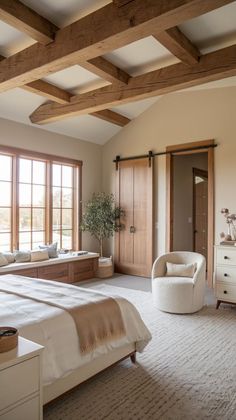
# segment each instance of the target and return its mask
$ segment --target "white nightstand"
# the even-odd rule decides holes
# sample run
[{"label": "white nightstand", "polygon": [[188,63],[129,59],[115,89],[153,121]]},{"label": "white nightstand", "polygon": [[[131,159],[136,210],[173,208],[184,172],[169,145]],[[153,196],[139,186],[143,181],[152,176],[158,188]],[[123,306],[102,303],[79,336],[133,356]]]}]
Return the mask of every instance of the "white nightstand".
[{"label": "white nightstand", "polygon": [[215,247],[215,271],[214,275],[215,291],[215,295],[217,299],[217,303],[216,308],[218,309],[221,302],[230,303],[236,304],[236,246],[226,246],[220,245]]},{"label": "white nightstand", "polygon": [[15,349],[4,353],[0,353],[0,420],[42,420],[42,393],[41,370],[41,356],[43,347],[35,343],[20,337],[19,336],[18,345]]}]

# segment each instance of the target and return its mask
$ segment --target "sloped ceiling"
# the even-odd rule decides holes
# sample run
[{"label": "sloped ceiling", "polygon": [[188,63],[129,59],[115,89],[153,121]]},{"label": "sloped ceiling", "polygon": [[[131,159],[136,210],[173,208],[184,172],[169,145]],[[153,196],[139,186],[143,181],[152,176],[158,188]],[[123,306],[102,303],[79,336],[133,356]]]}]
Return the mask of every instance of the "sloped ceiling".
[{"label": "sloped ceiling", "polygon": [[[236,1],[209,13],[185,22],[178,27],[199,50],[204,54],[236,43]],[[149,36],[104,55],[104,58],[133,77],[159,68],[167,67],[180,61],[155,39]],[[99,0],[24,0],[22,2],[52,22],[60,28],[64,27],[91,12],[111,2]],[[103,121],[91,115],[82,115],[45,125],[41,128],[76,138],[96,143],[101,145],[105,143],[122,128],[109,122]],[[0,93],[0,117],[24,123],[30,125],[29,115],[38,107],[45,102],[45,98],[19,88]],[[77,94],[108,85],[108,82],[78,65],[75,65],[64,70],[45,76],[44,80],[73,94]],[[6,57],[10,56],[35,43],[33,39],[0,20],[0,54]],[[109,108],[131,119],[135,118],[153,104],[159,97],[155,97]],[[236,76],[193,88],[196,89],[221,87],[228,86],[236,86]]]}]

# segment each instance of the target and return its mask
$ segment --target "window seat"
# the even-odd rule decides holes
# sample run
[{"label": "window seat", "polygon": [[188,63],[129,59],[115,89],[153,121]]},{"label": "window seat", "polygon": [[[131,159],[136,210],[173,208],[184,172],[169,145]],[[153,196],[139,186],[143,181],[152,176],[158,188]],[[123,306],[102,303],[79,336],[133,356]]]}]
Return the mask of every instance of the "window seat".
[{"label": "window seat", "polygon": [[48,260],[34,262],[16,263],[12,263],[6,266],[0,267],[0,275],[7,274],[14,274],[31,277],[39,278],[47,280],[53,280],[71,283],[89,279],[95,277],[97,271],[99,254],[88,252],[87,254],[83,255],[60,254],[57,258],[52,258]]}]

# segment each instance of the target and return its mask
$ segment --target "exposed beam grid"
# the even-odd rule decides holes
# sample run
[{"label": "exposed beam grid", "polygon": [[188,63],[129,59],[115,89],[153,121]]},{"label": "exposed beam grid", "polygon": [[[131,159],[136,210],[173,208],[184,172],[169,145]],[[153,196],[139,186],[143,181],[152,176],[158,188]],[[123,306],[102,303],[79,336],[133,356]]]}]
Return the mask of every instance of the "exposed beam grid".
[{"label": "exposed beam grid", "polygon": [[0,0],[0,20],[1,20],[17,29],[18,30],[25,33],[32,38],[39,42],[39,43],[46,44],[54,40],[55,33],[58,29],[55,25],[18,0]]},{"label": "exposed beam grid", "polygon": [[112,3],[88,15],[74,23],[58,31],[54,42],[45,46],[38,43],[0,62],[0,92],[17,87],[41,78],[50,73],[59,71],[73,65],[82,63],[151,34],[164,31],[185,21],[233,2],[233,0],[170,0],[163,2],[152,0],[134,0],[119,9]]},{"label": "exposed beam grid", "polygon": [[[74,95],[69,92],[45,81],[41,80],[36,80],[36,81],[29,83],[25,85],[21,86],[21,88],[32,93],[34,93],[44,97],[58,103],[63,104],[69,103],[71,98]],[[0,55],[0,61],[4,60],[5,58],[6,57]]]},{"label": "exposed beam grid", "polygon": [[138,100],[171,92],[216,80],[236,75],[236,45],[204,55],[200,58],[199,63],[191,67],[184,64],[180,63],[139,76],[131,78],[129,84],[121,87],[117,86],[109,86],[87,93],[75,96],[68,105],[60,105],[56,104],[40,106],[36,111],[34,111],[30,118],[33,123],[42,124],[64,119],[74,115],[80,115],[98,111],[133,101]]},{"label": "exposed beam grid", "polygon": [[[47,98],[55,102],[60,104],[64,104],[69,103],[71,99],[74,95],[69,92],[49,83],[42,80],[37,80],[21,87],[23,89]],[[123,127],[128,124],[131,120],[123,115],[113,111],[107,109],[103,109],[105,110],[95,112],[91,114],[95,117],[110,123]],[[0,61],[6,59],[0,55]]]}]

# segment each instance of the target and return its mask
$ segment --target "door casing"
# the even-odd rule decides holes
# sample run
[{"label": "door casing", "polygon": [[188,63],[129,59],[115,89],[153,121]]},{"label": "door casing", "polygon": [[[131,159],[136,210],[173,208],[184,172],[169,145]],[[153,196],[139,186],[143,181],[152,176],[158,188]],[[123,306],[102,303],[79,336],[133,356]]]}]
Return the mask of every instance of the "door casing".
[{"label": "door casing", "polygon": [[[197,153],[207,153],[208,159],[208,229],[207,252],[208,256],[207,267],[207,279],[209,287],[213,287],[214,252],[213,248],[214,244],[214,148],[212,147],[214,144],[214,140],[206,140],[202,141],[180,144],[166,147],[166,151],[169,153],[166,156],[166,252],[169,252],[173,251],[173,209],[174,203],[173,196],[174,198],[173,189],[173,155],[187,155]],[[186,149],[190,149],[187,152]],[[195,148],[199,147],[199,149]]]}]

